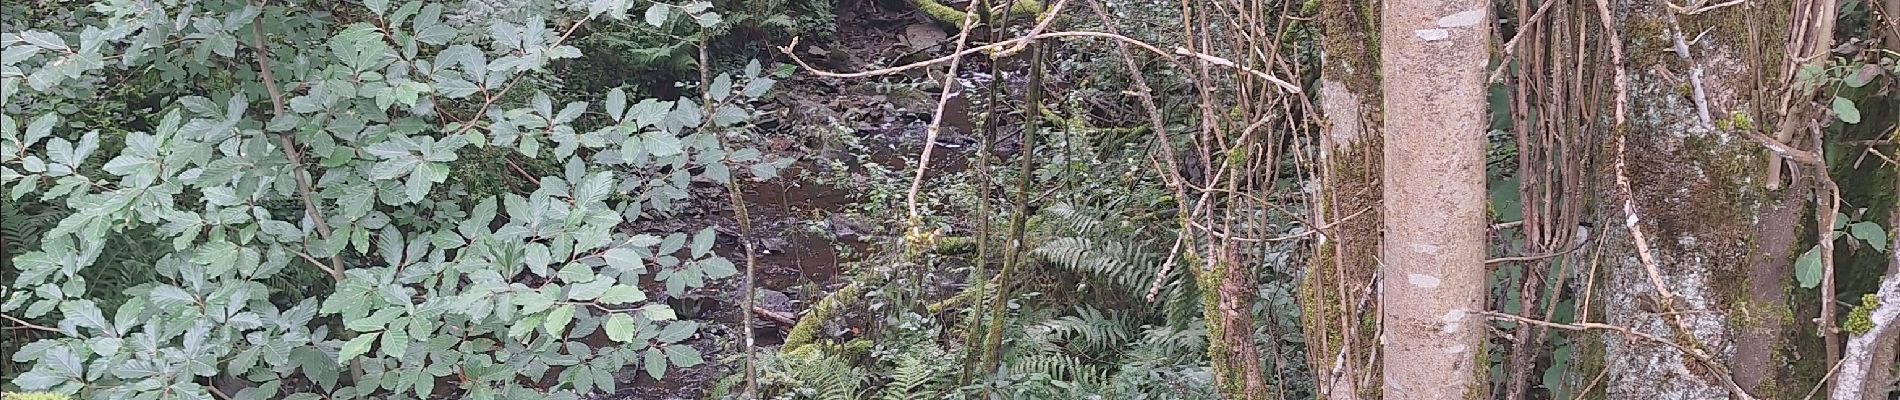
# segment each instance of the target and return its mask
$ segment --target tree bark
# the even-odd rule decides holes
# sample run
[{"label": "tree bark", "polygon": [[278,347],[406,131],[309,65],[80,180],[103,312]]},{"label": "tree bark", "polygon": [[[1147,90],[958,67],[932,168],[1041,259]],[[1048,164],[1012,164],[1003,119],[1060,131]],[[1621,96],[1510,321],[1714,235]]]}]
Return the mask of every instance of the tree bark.
[{"label": "tree bark", "polygon": [[1789,11],[1786,2],[1714,9],[1693,13],[1673,11],[1659,2],[1627,0],[1618,2],[1615,29],[1624,42],[1627,101],[1629,120],[1613,132],[1615,145],[1604,145],[1605,158],[1618,160],[1602,179],[1623,181],[1601,195],[1613,200],[1603,241],[1604,280],[1599,283],[1604,322],[1671,339],[1706,355],[1721,367],[1706,365],[1670,346],[1629,340],[1613,333],[1602,336],[1608,399],[1730,399],[1730,381],[1756,397],[1776,398],[1775,371],[1782,369],[1783,330],[1789,269],[1803,196],[1794,187],[1775,193],[1761,145],[1743,136],[1769,123],[1751,123],[1779,104],[1768,99],[1784,53],[1785,30],[1772,26]]},{"label": "tree bark", "polygon": [[1486,287],[1485,246],[1486,69],[1491,42],[1489,1],[1450,0],[1385,3],[1380,31],[1384,96],[1383,208],[1385,224],[1381,289],[1384,365],[1384,399],[1484,399],[1489,366],[1482,340],[1487,322],[1476,313],[1483,311]]},{"label": "tree bark", "polygon": [[1381,89],[1378,76],[1377,39],[1369,35],[1377,29],[1378,1],[1321,1],[1317,18],[1322,34],[1319,105],[1326,118],[1319,140],[1319,184],[1312,200],[1315,228],[1324,227],[1317,241],[1302,284],[1303,327],[1308,361],[1319,397],[1332,400],[1379,399],[1379,385],[1368,381],[1378,373],[1375,346],[1377,317],[1372,295],[1380,236],[1381,160]]},{"label": "tree bark", "polygon": [[[1855,400],[1875,398],[1885,389],[1891,379],[1889,373],[1893,368],[1896,337],[1900,337],[1900,313],[1900,247],[1900,235],[1890,235],[1894,242],[1888,247],[1890,258],[1889,265],[1878,289],[1872,296],[1873,305],[1863,303],[1860,307],[1874,307],[1866,313],[1868,329],[1849,338],[1831,395],[1831,400]],[[1889,232],[1900,231],[1900,217],[1897,217]]]}]

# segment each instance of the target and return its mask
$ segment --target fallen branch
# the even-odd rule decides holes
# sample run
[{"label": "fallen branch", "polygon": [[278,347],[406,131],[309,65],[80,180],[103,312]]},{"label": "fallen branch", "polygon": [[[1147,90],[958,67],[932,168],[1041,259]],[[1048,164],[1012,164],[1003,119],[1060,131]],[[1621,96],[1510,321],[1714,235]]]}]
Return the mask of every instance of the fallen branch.
[{"label": "fallen branch", "polygon": [[795,326],[797,322],[796,318],[789,314],[768,310],[754,305],[751,309],[753,314],[777,324],[783,327],[787,328]]}]

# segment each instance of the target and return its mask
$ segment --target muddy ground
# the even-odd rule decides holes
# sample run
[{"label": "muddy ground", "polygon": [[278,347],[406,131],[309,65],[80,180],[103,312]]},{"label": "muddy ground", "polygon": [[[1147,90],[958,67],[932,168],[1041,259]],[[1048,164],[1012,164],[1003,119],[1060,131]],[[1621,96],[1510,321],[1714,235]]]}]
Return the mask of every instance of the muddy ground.
[{"label": "muddy ground", "polygon": [[[850,80],[816,77],[802,71],[782,83],[760,124],[761,145],[768,153],[798,160],[775,180],[742,183],[743,197],[752,220],[761,307],[796,318],[810,304],[840,286],[852,262],[876,251],[896,233],[896,211],[874,216],[849,210],[872,183],[864,180],[868,161],[909,179],[933,112],[941,77],[919,72],[911,75]],[[634,368],[621,372],[622,392],[602,399],[704,399],[716,381],[737,368],[741,316],[742,277],[735,277],[669,301],[682,317],[709,322],[692,343],[709,363],[689,368],[668,370],[665,378],[656,381]],[[914,11],[884,9],[868,7],[839,8],[839,31],[832,41],[811,44],[799,52],[820,67],[843,71],[864,70],[877,59],[890,66],[953,46],[944,30]],[[711,225],[721,233],[715,252],[743,266],[745,255],[733,209],[720,187],[706,187],[696,195],[701,213],[633,227],[642,232],[689,232]],[[955,94],[944,111],[944,129],[926,175],[930,177],[960,172],[974,155],[971,101]],[[788,327],[755,317],[755,342],[766,349],[781,342]],[[955,81],[958,95],[987,83],[989,76],[981,72],[964,72]],[[855,149],[840,148],[838,135],[852,135],[862,146]],[[965,63],[966,70],[988,70],[979,62]],[[852,177],[845,185],[833,185],[841,176]],[[999,153],[1012,151],[999,141]]]}]

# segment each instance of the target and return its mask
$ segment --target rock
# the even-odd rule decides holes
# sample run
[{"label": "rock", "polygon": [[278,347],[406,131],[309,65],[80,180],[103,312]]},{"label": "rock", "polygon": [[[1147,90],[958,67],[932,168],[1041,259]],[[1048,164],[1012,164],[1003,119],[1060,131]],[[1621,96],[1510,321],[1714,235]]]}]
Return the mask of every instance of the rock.
[{"label": "rock", "polygon": [[758,289],[758,298],[755,298],[755,306],[765,310],[780,313],[789,314],[793,313],[791,299],[787,294],[779,291],[768,289]]}]

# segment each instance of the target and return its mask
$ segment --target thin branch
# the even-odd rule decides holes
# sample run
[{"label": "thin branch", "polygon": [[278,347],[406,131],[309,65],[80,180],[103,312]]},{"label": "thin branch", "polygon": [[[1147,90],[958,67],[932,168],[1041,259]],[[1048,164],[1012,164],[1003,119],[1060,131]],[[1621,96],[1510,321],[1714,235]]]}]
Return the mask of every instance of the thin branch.
[{"label": "thin branch", "polygon": [[[907,219],[911,239],[924,237],[922,216],[918,204],[918,197],[940,133],[945,110],[955,88],[959,86],[956,81],[957,73],[972,27],[975,22],[976,10],[980,2],[972,1],[967,8],[956,39],[956,44],[941,84],[941,91],[933,112],[931,122],[927,127],[922,149],[918,157],[918,165],[906,195]],[[1038,111],[1032,105],[1032,112]]]},{"label": "thin branch", "polygon": [[1626,130],[1618,129],[1616,135],[1616,151],[1614,165],[1616,183],[1626,216],[1625,225],[1629,231],[1638,253],[1639,259],[1649,279],[1662,300],[1667,304],[1675,297],[1664,283],[1660,275],[1658,263],[1655,259],[1641,225],[1640,215],[1636,207],[1632,185],[1627,173],[1627,161]]},{"label": "thin branch", "polygon": [[19,328],[23,328],[51,332],[61,332],[59,329],[35,324],[16,318],[10,315],[0,314],[0,316],[16,324]]},{"label": "thin branch", "polygon": [[[296,144],[290,134],[278,134],[279,144],[291,167],[294,182],[305,209],[306,216],[310,218],[319,236],[327,242],[331,236],[331,231],[314,199],[310,185],[305,175],[304,165]],[[272,104],[272,117],[280,117],[286,114],[286,105],[283,94],[274,77],[269,56],[269,50],[264,41],[261,14],[256,17],[251,25],[251,43],[254,59],[259,71],[259,76]],[[339,258],[332,256],[330,268],[325,269],[335,281],[343,281],[343,267]]]},{"label": "thin branch", "polygon": [[1699,126],[1705,128],[1712,128],[1713,124],[1710,114],[1706,91],[1702,81],[1703,70],[1700,64],[1695,63],[1689,51],[1689,44],[1680,28],[1678,21],[1674,13],[1665,13],[1665,17],[1673,44],[1673,49],[1676,54],[1690,65],[1689,82],[1691,86],[1692,99],[1696,107],[1700,124]]},{"label": "thin branch", "polygon": [[795,64],[816,75],[835,78],[856,78],[896,74],[910,70],[947,62],[953,59],[975,53],[1003,48],[1021,43],[1047,38],[1074,37],[1096,37],[1105,38],[1137,46],[1171,60],[1172,56],[1158,48],[1142,41],[1117,34],[1089,31],[1067,31],[1044,33],[1020,37],[1000,42],[970,48],[949,55],[899,66],[867,71],[848,73],[839,73],[822,70],[808,64],[793,52],[800,38],[795,37],[785,46],[779,47],[780,51],[788,56]]},{"label": "thin branch", "polygon": [[1198,58],[1212,64],[1234,69],[1249,73],[1273,83],[1290,93],[1296,94],[1303,93],[1300,87],[1261,71],[1248,67],[1239,65],[1230,60],[1204,53],[1195,52],[1183,47],[1177,47],[1174,54]]},{"label": "thin branch", "polygon": [[[755,310],[756,270],[757,261],[755,245],[752,239],[752,226],[747,205],[743,197],[743,193],[736,180],[728,179],[726,187],[740,229],[739,238],[745,252],[745,280],[743,284],[743,310]],[[755,356],[754,330],[752,318],[741,316],[744,354],[744,395],[749,396],[757,396],[757,372]],[[709,66],[711,62],[705,43],[702,42],[698,47],[700,81],[702,85],[712,82]],[[709,90],[701,90],[702,101],[710,106],[703,108],[702,126],[715,126],[712,122],[716,109]],[[717,140],[721,150],[728,153],[733,152],[721,134],[714,132],[712,136]]]},{"label": "thin branch", "polygon": [[1477,313],[1494,319],[1506,320],[1564,330],[1579,331],[1599,330],[1616,332],[1628,338],[1640,339],[1664,345],[1692,358],[1714,372],[1713,374],[1735,398],[1742,400],[1757,400],[1735,383],[1731,372],[1723,365],[1715,361],[1712,356],[1701,350],[1683,345],[1671,340],[1646,333],[1627,327],[1607,324],[1582,322],[1569,324],[1552,322],[1489,311]]}]

